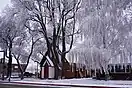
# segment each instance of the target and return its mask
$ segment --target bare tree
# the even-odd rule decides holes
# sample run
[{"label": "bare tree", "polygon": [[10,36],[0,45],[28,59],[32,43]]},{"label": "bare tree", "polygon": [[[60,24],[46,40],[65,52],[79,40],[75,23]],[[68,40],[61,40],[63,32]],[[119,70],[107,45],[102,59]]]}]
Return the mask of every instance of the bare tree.
[{"label": "bare tree", "polygon": [[[9,79],[10,82],[12,64],[12,53],[13,45],[16,39],[22,32],[23,25],[22,25],[16,24],[16,20],[18,20],[16,13],[17,15],[17,11],[13,10],[11,9],[13,8],[8,7],[10,8],[6,8],[4,11],[4,13],[6,14],[2,15],[1,19],[0,28],[0,36],[1,48],[7,52],[8,52],[10,53],[6,53],[6,57],[9,58],[8,63],[7,74],[7,76]],[[19,21],[20,24],[21,24],[20,22],[22,21]]]},{"label": "bare tree", "polygon": [[[22,8],[26,10],[28,14],[29,17],[25,25],[25,26],[29,28],[33,31],[36,32],[36,31],[40,33],[38,34],[44,38],[45,38],[46,43],[47,47],[47,50],[44,55],[47,56],[51,57],[50,58],[53,62],[55,66],[56,71],[55,69],[56,77],[55,77],[57,80],[58,74],[59,67],[63,66],[63,64],[66,60],[65,55],[66,57],[66,53],[68,53],[71,49],[73,44],[74,36],[77,32],[76,27],[75,29],[76,18],[76,14],[79,8],[80,2],[80,0],[67,0],[69,1],[63,0],[33,0],[29,1],[25,0],[17,0],[19,1],[13,0],[14,5],[17,3],[22,5],[23,6]],[[69,49],[66,49],[66,44],[68,44],[70,46]],[[69,37],[70,41],[66,42]],[[32,28],[35,24],[36,28]],[[61,56],[61,59],[59,59],[59,56]],[[59,47],[61,46],[62,48]],[[21,11],[23,11],[22,9]]]}]

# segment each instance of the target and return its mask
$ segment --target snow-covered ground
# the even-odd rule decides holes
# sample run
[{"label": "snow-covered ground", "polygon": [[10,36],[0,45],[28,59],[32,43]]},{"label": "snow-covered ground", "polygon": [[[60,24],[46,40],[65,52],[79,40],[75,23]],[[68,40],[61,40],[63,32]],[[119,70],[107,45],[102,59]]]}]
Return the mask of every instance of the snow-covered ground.
[{"label": "snow-covered ground", "polygon": [[132,88],[132,81],[127,81],[119,80],[121,81],[117,80],[119,81],[111,80],[106,81],[104,80],[97,80],[89,78],[75,79],[67,79],[53,80],[43,80],[32,78],[25,78],[24,80],[14,79],[12,79],[12,82],[19,83],[27,83],[31,84],[29,83],[34,84],[39,84],[44,85],[42,84],[47,85],[45,84],[50,85],[50,84],[61,85],[69,85],[84,86],[96,86],[97,87],[98,86],[103,87],[104,86],[111,87],[126,88]]}]

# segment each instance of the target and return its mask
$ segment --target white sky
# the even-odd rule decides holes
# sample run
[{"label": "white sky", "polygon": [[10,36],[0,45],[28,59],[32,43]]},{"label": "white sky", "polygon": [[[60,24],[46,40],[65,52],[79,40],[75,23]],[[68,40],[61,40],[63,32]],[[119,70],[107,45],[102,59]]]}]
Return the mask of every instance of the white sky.
[{"label": "white sky", "polygon": [[[0,0],[0,13],[2,9],[3,10],[6,5],[11,1],[9,0]],[[3,54],[4,53],[0,52],[0,58],[3,58]],[[1,49],[0,48],[0,50],[1,50]]]},{"label": "white sky", "polygon": [[4,10],[4,7],[11,1],[9,0],[0,0],[0,12],[3,8]]}]

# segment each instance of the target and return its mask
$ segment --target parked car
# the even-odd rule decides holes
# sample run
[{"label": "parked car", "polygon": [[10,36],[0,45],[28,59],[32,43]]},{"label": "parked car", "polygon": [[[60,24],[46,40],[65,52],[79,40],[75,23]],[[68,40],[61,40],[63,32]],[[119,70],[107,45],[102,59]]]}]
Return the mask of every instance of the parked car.
[{"label": "parked car", "polygon": [[26,73],[25,71],[24,76],[28,77],[32,77],[33,75],[33,73],[27,72]]}]

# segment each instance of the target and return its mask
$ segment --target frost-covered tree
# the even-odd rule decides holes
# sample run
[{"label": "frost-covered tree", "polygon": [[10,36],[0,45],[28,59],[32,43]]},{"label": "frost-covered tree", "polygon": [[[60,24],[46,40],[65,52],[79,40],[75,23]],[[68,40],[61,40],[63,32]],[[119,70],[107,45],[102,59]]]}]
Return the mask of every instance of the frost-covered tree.
[{"label": "frost-covered tree", "polygon": [[[78,66],[82,66],[81,64],[85,65],[90,69],[101,69],[103,73],[103,71],[108,72],[107,67],[109,63],[113,63],[113,61],[118,61],[122,62],[124,61],[131,60],[131,34],[132,36],[131,29],[131,23],[132,0],[12,0],[12,8],[7,9],[6,14],[10,15],[1,17],[1,36],[4,38],[1,41],[3,45],[1,45],[3,48],[6,47],[6,49],[10,51],[17,60],[26,61],[28,64],[30,57],[34,60],[40,61],[42,59],[47,56],[51,59],[55,66],[55,77],[57,80],[60,68],[63,72],[63,66],[66,61],[67,63],[66,56],[69,52],[69,61],[78,63]],[[15,35],[14,39],[11,37]],[[79,33],[81,35],[75,35]],[[74,49],[72,47],[74,43]],[[9,61],[11,64],[11,59]],[[10,48],[12,48],[12,52]],[[26,59],[22,59],[25,57]],[[77,38],[77,40],[74,39]]]},{"label": "frost-covered tree", "polygon": [[[74,36],[77,32],[76,31],[75,22],[76,24],[76,14],[79,8],[80,2],[80,0],[12,0],[13,4],[18,8],[20,9],[23,8],[21,11],[24,9],[26,10],[29,17],[25,25],[27,25],[25,26],[31,29],[29,30],[36,32],[36,31],[39,32],[39,36],[42,36],[45,40],[47,49],[45,53],[42,55],[49,56],[50,58],[53,62],[55,66],[56,77],[54,78],[57,78],[59,67],[63,66],[63,64],[66,60],[65,57],[66,55],[70,50],[72,48]],[[69,45],[70,46],[68,50],[66,46],[67,45]],[[34,25],[35,27],[35,28],[33,27]],[[61,58],[58,57],[60,56]],[[23,7],[20,7],[21,6]]]},{"label": "frost-covered tree", "polygon": [[[20,68],[21,75],[21,79],[24,79],[24,74],[26,70],[30,60],[35,58],[36,59],[38,58],[34,57],[33,58],[34,52],[36,54],[34,50],[35,50],[35,46],[38,46],[36,44],[39,40],[40,39],[42,38],[39,38],[36,36],[35,35],[33,36],[29,34],[28,35],[26,38],[22,38],[18,37],[14,45],[13,49],[13,53],[12,53],[14,58],[15,58],[18,64],[19,70]],[[25,66],[23,69],[21,66],[22,63],[26,64],[25,65]]]},{"label": "frost-covered tree", "polygon": [[[12,59],[13,58],[15,58],[18,64],[18,67],[21,73],[21,79],[23,79],[23,75],[29,63],[29,61],[33,53],[33,51],[35,44],[40,38],[40,37],[35,34],[31,34],[30,30],[25,26],[26,20],[27,22],[27,18],[26,14],[23,13],[22,14],[20,10],[12,6],[13,7],[8,7],[2,12],[5,14],[2,14],[0,26],[0,36],[1,40],[0,47],[7,52],[6,54],[7,58],[9,58],[8,62],[7,77],[9,77],[9,81],[11,76]],[[21,64],[23,63],[27,64],[26,65],[22,70]]]},{"label": "frost-covered tree", "polygon": [[[82,5],[83,5],[77,16],[79,21],[79,27],[81,30],[81,34],[80,36],[82,40],[81,44],[77,44],[75,49],[71,52],[76,54],[71,54],[74,55],[75,55],[81,60],[78,60],[78,63],[83,63],[87,62],[88,63],[92,62],[92,65],[88,65],[91,67],[93,65],[94,67],[92,68],[95,68],[103,70],[106,72],[107,72],[107,67],[109,63],[111,63],[112,60],[118,62],[118,57],[121,53],[121,49],[122,47],[126,55],[123,57],[127,57],[127,51],[124,47],[126,43],[126,38],[131,32],[130,19],[130,15],[129,16],[127,13],[127,19],[124,15],[126,14],[123,12],[127,12],[128,14],[128,8],[129,10],[129,15],[130,13],[131,3],[131,1],[129,0],[91,0],[85,1],[87,0],[82,0]],[[83,58],[85,62],[83,62],[81,62],[82,60]],[[78,53],[77,55],[76,52]],[[87,59],[86,57],[87,55]]]},{"label": "frost-covered tree", "polygon": [[19,21],[21,20],[17,20],[19,19],[17,16],[18,11],[13,9],[9,7],[8,7],[2,12],[5,13],[1,16],[0,29],[0,44],[1,48],[7,52],[6,55],[7,58],[9,58],[8,62],[7,77],[9,77],[9,81],[11,76],[11,71],[12,69],[11,70],[12,64],[12,55],[13,45],[17,37],[21,35],[23,32],[23,26],[25,26],[20,23],[24,20]]}]

